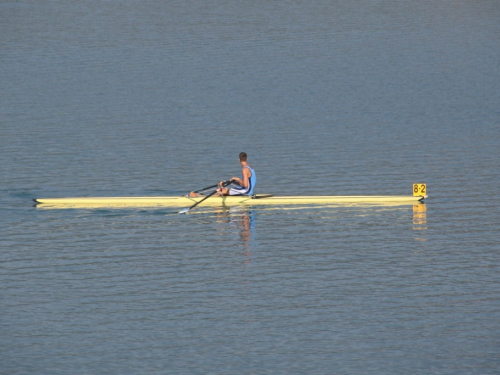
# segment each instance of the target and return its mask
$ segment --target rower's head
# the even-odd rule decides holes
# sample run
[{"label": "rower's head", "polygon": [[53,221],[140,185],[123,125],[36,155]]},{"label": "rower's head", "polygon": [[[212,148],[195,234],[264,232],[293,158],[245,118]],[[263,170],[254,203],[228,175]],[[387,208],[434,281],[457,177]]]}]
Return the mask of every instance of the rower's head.
[{"label": "rower's head", "polygon": [[244,152],[240,152],[239,157],[240,162],[243,162],[241,161],[246,162],[247,160],[247,154]]}]

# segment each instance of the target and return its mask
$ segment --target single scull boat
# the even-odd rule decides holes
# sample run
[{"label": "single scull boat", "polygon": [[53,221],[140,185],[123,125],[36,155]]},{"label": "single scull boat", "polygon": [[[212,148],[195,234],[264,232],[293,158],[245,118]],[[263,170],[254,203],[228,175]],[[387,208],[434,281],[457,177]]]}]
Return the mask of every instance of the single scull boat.
[{"label": "single scull boat", "polygon": [[[240,206],[245,205],[249,206],[288,205],[333,205],[356,204],[383,205],[407,205],[422,202],[428,195],[406,196],[275,196],[268,194],[258,194],[252,197],[248,196],[211,196],[202,203],[206,206]],[[69,198],[40,198],[34,199],[38,208],[99,208],[104,207],[113,208],[136,207],[182,207],[191,206],[206,197],[170,196],[157,196],[155,197],[91,197]]]}]

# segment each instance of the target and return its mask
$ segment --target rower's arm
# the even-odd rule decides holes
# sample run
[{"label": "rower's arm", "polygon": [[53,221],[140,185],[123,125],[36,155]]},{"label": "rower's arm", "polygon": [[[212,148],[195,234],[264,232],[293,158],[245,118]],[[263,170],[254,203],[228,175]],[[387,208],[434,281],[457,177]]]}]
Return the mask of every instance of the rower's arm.
[{"label": "rower's arm", "polygon": [[243,179],[236,177],[234,177],[230,180],[235,181],[243,187],[246,188],[248,188],[249,184],[250,176],[251,178],[251,173],[249,169],[247,168],[243,168],[242,171]]}]

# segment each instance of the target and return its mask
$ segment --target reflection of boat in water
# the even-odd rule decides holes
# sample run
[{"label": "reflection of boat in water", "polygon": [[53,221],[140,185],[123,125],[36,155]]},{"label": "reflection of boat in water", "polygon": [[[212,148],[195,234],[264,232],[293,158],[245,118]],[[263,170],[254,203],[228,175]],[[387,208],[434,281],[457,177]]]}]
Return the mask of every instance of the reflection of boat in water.
[{"label": "reflection of boat in water", "polygon": [[[202,202],[202,205],[215,207],[219,206],[279,206],[302,205],[333,205],[356,204],[391,205],[411,205],[422,201],[428,196],[275,196],[268,194],[260,194],[252,197],[248,196],[212,196]],[[38,198],[34,200],[39,208],[98,208],[105,207],[112,208],[135,207],[182,207],[191,206],[206,197],[168,196],[158,196],[156,197],[91,197],[69,198]]]}]

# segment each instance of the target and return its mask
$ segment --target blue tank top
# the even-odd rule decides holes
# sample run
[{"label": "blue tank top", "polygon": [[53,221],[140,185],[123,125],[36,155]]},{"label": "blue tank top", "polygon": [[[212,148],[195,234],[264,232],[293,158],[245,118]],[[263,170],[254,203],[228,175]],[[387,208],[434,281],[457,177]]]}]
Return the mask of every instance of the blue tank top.
[{"label": "blue tank top", "polygon": [[256,173],[255,173],[254,169],[247,165],[247,166],[244,167],[248,168],[251,172],[251,176],[249,180],[249,185],[248,192],[245,194],[252,195],[254,194],[254,191],[257,181]]}]

